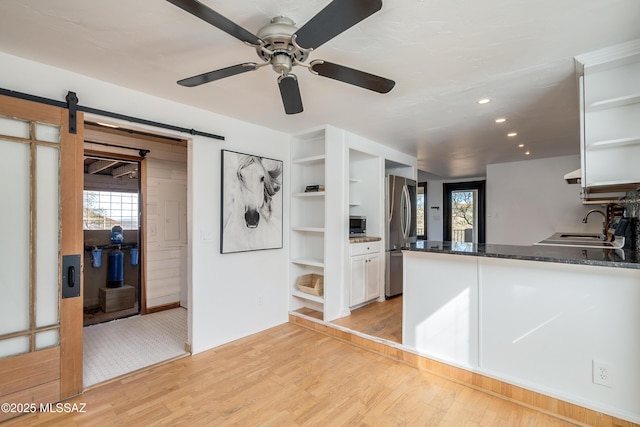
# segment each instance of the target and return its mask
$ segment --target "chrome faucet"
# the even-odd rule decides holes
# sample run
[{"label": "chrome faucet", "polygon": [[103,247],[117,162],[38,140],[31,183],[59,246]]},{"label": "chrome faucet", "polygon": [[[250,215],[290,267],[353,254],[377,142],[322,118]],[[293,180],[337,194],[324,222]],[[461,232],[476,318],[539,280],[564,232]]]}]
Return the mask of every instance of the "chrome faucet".
[{"label": "chrome faucet", "polygon": [[586,214],[582,220],[582,222],[586,224],[588,222],[588,218],[590,214],[595,212],[601,214],[603,217],[603,229],[602,234],[603,240],[608,240],[608,222],[606,214],[601,210],[595,209],[590,209]]}]

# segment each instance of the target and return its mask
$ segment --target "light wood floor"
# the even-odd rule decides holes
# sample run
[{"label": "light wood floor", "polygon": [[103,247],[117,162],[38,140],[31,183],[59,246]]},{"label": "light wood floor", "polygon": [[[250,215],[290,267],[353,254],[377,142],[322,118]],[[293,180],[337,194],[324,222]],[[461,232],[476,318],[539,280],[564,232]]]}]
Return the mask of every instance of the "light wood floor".
[{"label": "light wood floor", "polygon": [[374,302],[356,310],[352,311],[351,315],[334,321],[332,323],[346,327],[352,330],[398,343],[402,343],[402,296],[398,296],[382,302]]},{"label": "light wood floor", "polygon": [[[374,302],[355,310],[348,316],[330,322],[344,327],[354,331],[402,344],[402,296],[398,296],[382,302]],[[323,313],[304,307],[295,311],[318,320],[323,320]]]},{"label": "light wood floor", "polygon": [[288,323],[193,356],[182,358],[93,389],[74,399],[70,403],[86,403],[86,413],[39,413],[26,415],[10,421],[8,425],[32,426],[105,425],[159,425],[324,426],[540,426],[566,426],[573,425],[558,419],[430,374],[386,357],[291,323]]}]

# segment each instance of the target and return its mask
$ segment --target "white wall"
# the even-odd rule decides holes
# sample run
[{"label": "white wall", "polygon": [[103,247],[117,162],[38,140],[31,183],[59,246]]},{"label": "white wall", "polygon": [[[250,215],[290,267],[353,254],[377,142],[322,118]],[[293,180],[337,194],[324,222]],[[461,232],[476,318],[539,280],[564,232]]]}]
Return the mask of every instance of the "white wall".
[{"label": "white wall", "polygon": [[[602,228],[602,217],[596,214],[589,217],[589,224],[583,224],[581,220],[589,209],[600,208],[599,206],[583,205],[580,200],[580,185],[567,185],[563,178],[565,174],[580,167],[579,155],[558,157],[488,165],[486,180],[486,243],[500,244],[531,245],[559,231],[588,232],[599,232]],[[427,239],[439,241],[443,239],[443,183],[474,181],[485,179],[481,177],[452,180],[427,180]]]},{"label": "white wall", "polygon": [[[5,54],[0,53],[2,68],[0,75],[0,87],[63,101],[69,89],[77,93],[79,104],[222,135],[227,139],[222,142],[194,135],[189,144],[189,202],[191,211],[189,231],[191,265],[188,274],[191,281],[189,335],[194,352],[199,352],[287,321],[288,305],[288,237],[285,233],[284,249],[245,253],[221,255],[219,251],[220,225],[220,150],[224,148],[284,160],[284,191],[289,192],[289,135],[114,85],[74,73]],[[288,201],[284,198],[284,229],[289,228]],[[145,126],[135,125],[136,128],[154,130]],[[187,138],[192,135],[180,135]]]},{"label": "white wall", "polygon": [[591,205],[583,205],[580,200],[580,184],[567,185],[563,178],[565,174],[580,167],[580,158],[576,155],[488,165],[486,191],[487,243],[523,245],[531,245],[559,231],[588,232],[602,230],[602,217],[597,214],[590,216],[588,224],[583,224],[581,220],[589,209],[600,207]]}]

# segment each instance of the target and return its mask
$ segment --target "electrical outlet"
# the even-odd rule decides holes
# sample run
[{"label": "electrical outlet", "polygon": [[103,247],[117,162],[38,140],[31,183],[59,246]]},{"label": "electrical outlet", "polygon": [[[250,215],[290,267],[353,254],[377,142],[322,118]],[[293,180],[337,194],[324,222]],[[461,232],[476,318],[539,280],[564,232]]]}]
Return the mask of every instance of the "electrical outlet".
[{"label": "electrical outlet", "polygon": [[594,360],[592,362],[592,373],[593,383],[601,385],[608,387],[612,387],[612,373],[610,363]]}]

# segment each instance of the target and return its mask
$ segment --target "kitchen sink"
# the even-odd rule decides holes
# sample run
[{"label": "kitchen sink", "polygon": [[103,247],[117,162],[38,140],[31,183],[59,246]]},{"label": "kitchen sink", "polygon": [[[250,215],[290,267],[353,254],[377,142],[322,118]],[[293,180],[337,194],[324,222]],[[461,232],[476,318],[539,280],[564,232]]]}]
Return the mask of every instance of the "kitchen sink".
[{"label": "kitchen sink", "polygon": [[591,234],[583,233],[569,234],[557,233],[552,236],[548,239],[554,238],[552,237],[557,236],[558,239],[577,240],[581,241],[584,240],[590,241],[595,240],[599,240],[604,241],[602,234]]},{"label": "kitchen sink", "polygon": [[605,240],[601,234],[593,233],[555,233],[555,234],[539,242],[534,245],[560,246],[568,247],[587,248],[602,248],[619,249],[624,246],[624,238],[622,237],[616,236],[615,240],[611,242]]}]

